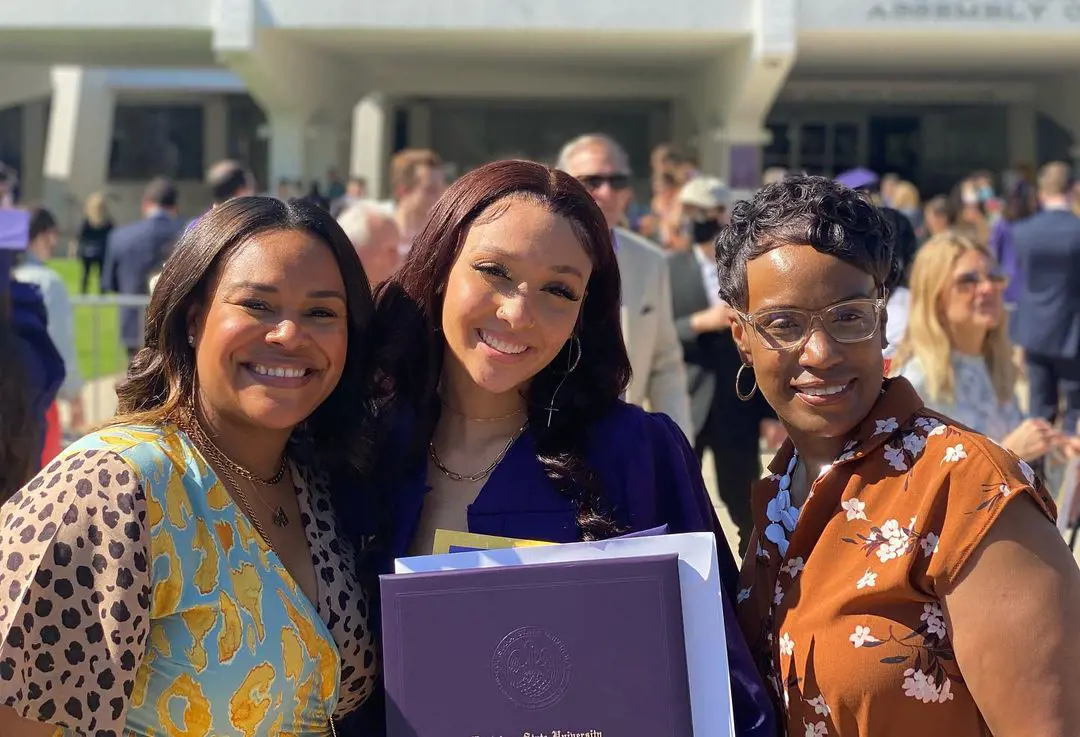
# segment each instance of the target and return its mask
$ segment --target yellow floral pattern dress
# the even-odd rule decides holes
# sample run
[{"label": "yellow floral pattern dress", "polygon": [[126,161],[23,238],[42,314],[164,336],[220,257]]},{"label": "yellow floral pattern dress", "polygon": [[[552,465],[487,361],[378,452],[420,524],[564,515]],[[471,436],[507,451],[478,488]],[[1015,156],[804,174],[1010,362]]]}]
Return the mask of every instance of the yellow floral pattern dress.
[{"label": "yellow floral pattern dress", "polygon": [[54,724],[72,734],[198,737],[213,735],[309,735],[330,733],[330,719],[343,717],[371,695],[377,665],[374,636],[369,625],[369,596],[356,579],[354,549],[337,531],[325,478],[293,465],[291,469],[319,583],[318,602],[309,601],[274,553],[259,536],[185,433],[171,425],[156,427],[116,426],[82,438],[0,508],[0,702],[29,719]]}]

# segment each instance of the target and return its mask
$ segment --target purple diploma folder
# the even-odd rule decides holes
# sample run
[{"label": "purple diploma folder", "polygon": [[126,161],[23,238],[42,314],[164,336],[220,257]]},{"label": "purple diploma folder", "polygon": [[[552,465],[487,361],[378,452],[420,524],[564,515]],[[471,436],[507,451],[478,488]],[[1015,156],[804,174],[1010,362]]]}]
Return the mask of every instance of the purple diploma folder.
[{"label": "purple diploma folder", "polygon": [[382,576],[384,668],[387,699],[387,737],[692,737],[692,728],[677,555],[598,559],[569,563],[510,566]]}]

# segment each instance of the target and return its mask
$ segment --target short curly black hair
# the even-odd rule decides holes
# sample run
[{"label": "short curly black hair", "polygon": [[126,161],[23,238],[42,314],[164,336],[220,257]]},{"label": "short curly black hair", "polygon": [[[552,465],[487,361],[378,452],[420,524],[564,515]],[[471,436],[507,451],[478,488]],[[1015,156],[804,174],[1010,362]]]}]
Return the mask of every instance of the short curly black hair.
[{"label": "short curly black hair", "polygon": [[733,208],[730,223],[717,238],[716,251],[721,297],[739,310],[747,311],[749,299],[746,272],[747,263],[775,248],[787,245],[808,245],[820,252],[834,256],[870,274],[883,292],[894,282],[893,234],[891,225],[867,196],[830,179],[819,176],[793,176],[763,187],[752,200],[739,202]]}]

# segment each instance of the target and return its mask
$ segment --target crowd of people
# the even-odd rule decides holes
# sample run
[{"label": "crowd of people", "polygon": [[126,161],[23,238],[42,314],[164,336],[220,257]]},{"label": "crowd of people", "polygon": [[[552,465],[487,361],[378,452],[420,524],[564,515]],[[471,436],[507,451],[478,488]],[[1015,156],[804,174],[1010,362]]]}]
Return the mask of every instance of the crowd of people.
[{"label": "crowd of people", "polygon": [[[653,153],[649,203],[636,205],[629,156],[603,133],[568,140],[552,163],[499,160],[448,183],[436,152],[403,150],[391,161],[391,200],[371,200],[360,180],[263,197],[243,164],[223,161],[208,174],[214,206],[191,222],[177,216],[177,188],[164,178],[149,183],[139,222],[116,226],[98,197],[88,201],[77,253],[109,291],[149,296],[149,308],[125,308],[120,329],[130,360],[115,417],[42,463],[40,447],[3,471],[0,537],[0,734],[159,734],[383,734],[376,582],[397,557],[430,553],[438,529],[560,543],[652,530],[716,534],[736,735],[1076,735],[1080,727],[1080,641],[1070,626],[1080,615],[1080,570],[1056,527],[1055,491],[1044,481],[1049,460],[1080,458],[1080,221],[1069,167],[1054,162],[995,191],[993,177],[978,172],[923,207],[913,184],[862,170],[833,178],[769,171],[763,188],[746,201],[667,145]],[[19,353],[3,351],[3,438],[25,438],[49,392],[70,398],[80,379],[70,368],[70,323],[46,260],[58,240],[54,219],[40,208],[31,213],[27,248],[8,281],[2,342],[21,341]],[[16,285],[36,283],[38,323],[10,331]],[[43,387],[29,362],[34,340],[60,350],[46,359],[69,370]],[[726,506],[738,531],[742,566],[725,542],[716,506]],[[700,465],[712,453],[718,498],[710,499]],[[766,472],[760,465],[762,445],[777,451]]]}]

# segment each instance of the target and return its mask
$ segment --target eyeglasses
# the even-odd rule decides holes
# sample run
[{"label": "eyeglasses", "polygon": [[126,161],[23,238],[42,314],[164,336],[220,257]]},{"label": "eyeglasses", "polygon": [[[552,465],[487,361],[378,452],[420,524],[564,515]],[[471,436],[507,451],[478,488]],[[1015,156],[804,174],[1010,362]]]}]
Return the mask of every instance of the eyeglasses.
[{"label": "eyeglasses", "polygon": [[992,288],[1002,289],[1006,287],[1009,281],[1008,276],[1002,272],[996,271],[985,274],[975,271],[963,273],[954,278],[954,282],[957,288],[963,292],[971,292],[984,282],[989,284]]},{"label": "eyeglasses", "polygon": [[763,309],[752,314],[738,313],[741,319],[753,328],[763,346],[769,349],[778,351],[800,348],[811,335],[814,321],[819,321],[827,334],[837,342],[847,344],[858,343],[871,339],[876,333],[886,304],[884,299],[860,298],[839,302],[816,312],[794,308]]},{"label": "eyeglasses", "polygon": [[606,183],[610,186],[612,190],[624,190],[630,186],[630,176],[627,174],[615,174],[605,175],[598,174],[594,175],[585,175],[577,177],[580,182],[590,191],[594,191],[599,189]]}]

